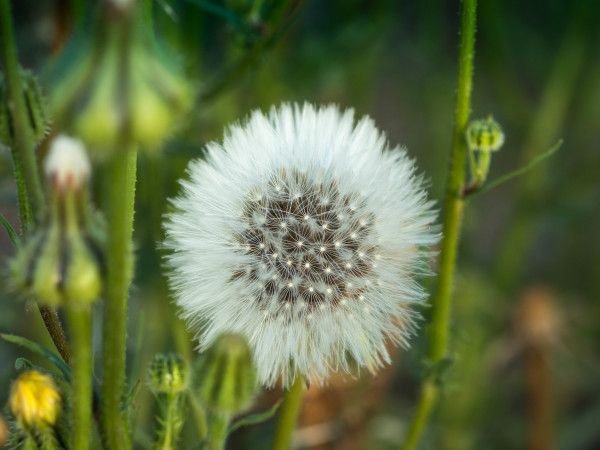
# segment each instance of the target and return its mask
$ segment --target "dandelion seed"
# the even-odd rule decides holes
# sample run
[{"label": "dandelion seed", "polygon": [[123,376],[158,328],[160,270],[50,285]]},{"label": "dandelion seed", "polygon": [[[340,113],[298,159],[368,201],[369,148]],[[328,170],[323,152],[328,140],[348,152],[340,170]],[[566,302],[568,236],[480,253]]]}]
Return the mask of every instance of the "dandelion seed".
[{"label": "dandelion seed", "polygon": [[[430,246],[438,240],[435,215],[414,165],[403,149],[387,147],[385,137],[367,117],[354,124],[352,111],[342,112],[335,107],[317,108],[307,105],[274,108],[268,116],[255,111],[244,125],[231,127],[222,143],[209,143],[206,159],[192,162],[180,197],[174,200],[175,211],[166,222],[169,274],[171,286],[185,318],[192,324],[207,323],[196,331],[204,349],[222,333],[236,333],[246,336],[251,344],[260,382],[270,387],[281,380],[285,387],[298,375],[323,383],[333,370],[351,371],[353,367],[378,368],[390,359],[385,345],[389,339],[400,345],[414,332],[416,314],[410,306],[421,303],[425,296],[414,276],[423,273]],[[265,253],[256,251],[256,241],[279,257],[266,259]],[[257,302],[243,302],[248,295],[256,296]],[[262,192],[260,203],[255,202],[256,192]],[[373,263],[381,255],[381,262]]]}]

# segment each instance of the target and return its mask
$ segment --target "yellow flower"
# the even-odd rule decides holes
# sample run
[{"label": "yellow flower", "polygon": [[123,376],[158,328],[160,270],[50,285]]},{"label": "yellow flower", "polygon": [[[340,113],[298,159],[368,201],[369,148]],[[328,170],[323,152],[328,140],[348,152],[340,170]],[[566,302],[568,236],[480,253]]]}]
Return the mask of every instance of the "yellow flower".
[{"label": "yellow flower", "polygon": [[47,375],[34,370],[23,373],[13,382],[10,395],[10,409],[23,427],[37,427],[43,425],[53,425],[56,421],[60,410],[61,400],[58,389],[52,378]]}]

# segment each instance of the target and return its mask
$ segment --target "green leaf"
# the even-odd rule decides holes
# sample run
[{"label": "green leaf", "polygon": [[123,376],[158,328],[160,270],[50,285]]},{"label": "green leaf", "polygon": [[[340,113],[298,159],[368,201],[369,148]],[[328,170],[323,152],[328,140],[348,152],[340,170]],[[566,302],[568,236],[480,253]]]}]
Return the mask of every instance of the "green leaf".
[{"label": "green leaf", "polygon": [[259,413],[249,415],[241,418],[236,421],[229,427],[228,434],[231,433],[241,427],[258,424],[268,420],[274,416],[282,402],[282,400],[280,400],[267,410]]},{"label": "green leaf", "polygon": [[561,139],[545,152],[537,156],[523,166],[513,171],[501,176],[486,184],[480,189],[472,193],[475,195],[487,192],[515,178],[524,174],[555,153],[560,149],[564,141]]},{"label": "green leaf", "polygon": [[23,347],[45,358],[60,371],[63,376],[67,381],[71,379],[71,369],[63,360],[60,356],[43,346],[26,338],[10,334],[0,334],[0,337],[7,342]]},{"label": "green leaf", "polygon": [[19,241],[18,235],[8,220],[0,213],[0,222],[4,228],[13,244],[17,245]]}]

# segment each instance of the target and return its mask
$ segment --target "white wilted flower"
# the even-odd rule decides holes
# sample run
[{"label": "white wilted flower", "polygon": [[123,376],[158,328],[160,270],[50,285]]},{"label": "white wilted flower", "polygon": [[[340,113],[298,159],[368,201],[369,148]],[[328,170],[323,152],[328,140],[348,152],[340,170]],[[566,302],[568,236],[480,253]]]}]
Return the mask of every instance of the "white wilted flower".
[{"label": "white wilted flower", "polygon": [[208,143],[206,160],[193,161],[189,167],[189,180],[182,182],[183,194],[173,201],[175,209],[166,222],[168,257],[171,284],[184,317],[197,332],[203,349],[224,332],[242,333],[249,340],[260,380],[269,387],[281,379],[286,386],[297,376],[322,382],[333,371],[350,371],[353,366],[366,367],[372,371],[390,360],[385,341],[404,345],[415,329],[416,314],[411,305],[424,301],[425,293],[413,277],[426,271],[427,248],[438,240],[436,217],[414,164],[403,149],[388,147],[385,137],[368,117],[355,124],[352,110],[341,111],[335,106],[316,108],[308,104],[273,108],[268,116],[255,111],[244,125],[231,127],[222,143]]}]

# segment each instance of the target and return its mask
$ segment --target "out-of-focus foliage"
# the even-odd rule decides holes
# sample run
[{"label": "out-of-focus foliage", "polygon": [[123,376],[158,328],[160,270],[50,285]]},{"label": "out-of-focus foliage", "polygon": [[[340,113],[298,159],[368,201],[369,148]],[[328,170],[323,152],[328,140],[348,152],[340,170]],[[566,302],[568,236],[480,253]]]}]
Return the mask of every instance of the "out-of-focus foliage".
[{"label": "out-of-focus foliage", "polygon": [[[582,450],[600,447],[600,301],[600,207],[600,163],[598,118],[600,114],[599,2],[591,0],[534,2],[487,0],[480,4],[475,66],[474,114],[478,117],[493,113],[507,137],[502,151],[495,155],[488,181],[521,166],[563,138],[562,150],[521,178],[469,200],[459,260],[459,281],[455,291],[453,351],[443,402],[426,437],[424,449],[523,449],[531,432],[530,411],[535,407],[527,372],[528,344],[516,325],[528,288],[542,286],[552,298],[555,340],[546,349],[554,418],[550,434],[558,450]],[[160,219],[189,158],[202,156],[202,144],[222,136],[223,126],[256,108],[288,101],[335,102],[372,116],[393,142],[405,145],[429,178],[435,198],[441,199],[450,140],[456,68],[458,2],[368,0],[304,0],[291,20],[281,19],[278,30],[250,16],[244,1],[159,0],[153,4],[154,25],[159,37],[172,45],[200,95],[184,131],[168,142],[162,155],[140,160],[136,222],[137,268],[131,305],[128,365],[131,383],[144,379],[146,368],[155,352],[175,350],[187,358],[193,350],[188,335],[176,317],[161,271],[161,256],[156,244],[161,238]],[[334,380],[327,393],[310,390],[298,439],[302,446],[322,442],[313,448],[394,449],[413,408],[422,364],[423,331],[411,351],[401,353],[390,372],[341,385]],[[21,60],[26,68],[42,75],[70,23],[65,1],[22,0],[14,3]],[[0,330],[42,341],[47,339],[34,310],[1,290]],[[18,222],[9,151],[0,151],[0,210],[13,225]],[[230,440],[231,448],[265,449],[273,423],[239,429]],[[151,392],[141,388],[136,397],[136,428],[151,430],[154,412]],[[12,363],[21,351],[0,343],[0,386],[8,386],[15,373]],[[15,251],[7,234],[0,230],[1,260]],[[193,432],[184,428],[182,448],[188,448]],[[230,16],[216,13],[205,5],[216,4]],[[8,389],[0,392],[0,404],[7,404]],[[259,403],[267,406],[274,396],[267,394]],[[322,425],[320,433],[307,425]],[[279,11],[262,11],[266,17]]]}]

